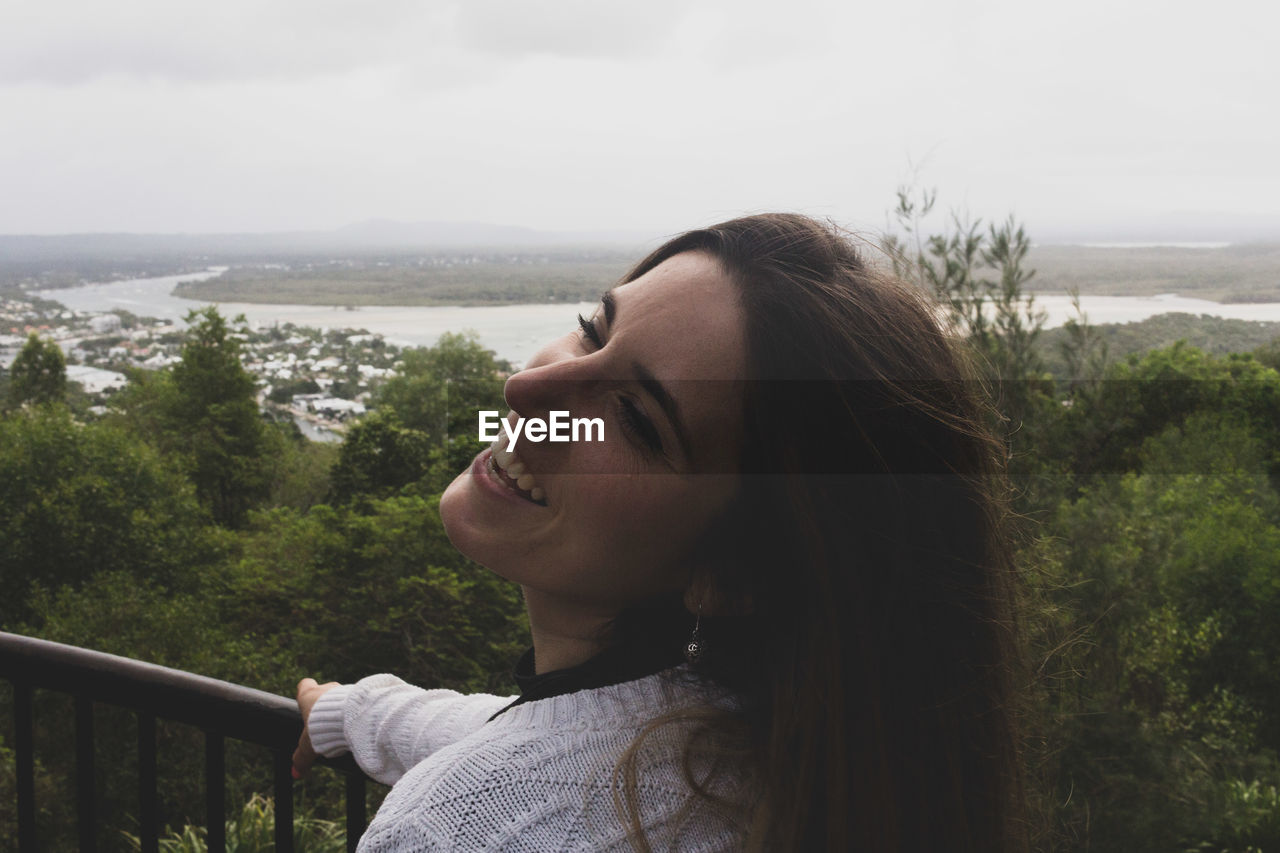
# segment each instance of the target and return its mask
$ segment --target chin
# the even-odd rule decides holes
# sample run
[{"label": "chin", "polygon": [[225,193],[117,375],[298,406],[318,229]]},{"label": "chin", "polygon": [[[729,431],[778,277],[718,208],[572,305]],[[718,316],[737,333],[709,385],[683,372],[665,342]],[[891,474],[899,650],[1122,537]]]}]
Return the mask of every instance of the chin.
[{"label": "chin", "polygon": [[465,526],[465,509],[466,497],[464,493],[468,485],[465,481],[468,472],[464,471],[457,476],[441,495],[438,510],[442,525],[452,545],[466,556],[470,556],[460,540],[464,538],[462,532]]},{"label": "chin", "polygon": [[[493,571],[495,563],[500,563],[501,559],[495,560],[493,520],[484,518],[477,510],[478,496],[472,492],[475,487],[467,470],[456,477],[441,495],[438,512],[441,522],[449,541],[463,556]],[[505,577],[502,572],[494,572]]]}]

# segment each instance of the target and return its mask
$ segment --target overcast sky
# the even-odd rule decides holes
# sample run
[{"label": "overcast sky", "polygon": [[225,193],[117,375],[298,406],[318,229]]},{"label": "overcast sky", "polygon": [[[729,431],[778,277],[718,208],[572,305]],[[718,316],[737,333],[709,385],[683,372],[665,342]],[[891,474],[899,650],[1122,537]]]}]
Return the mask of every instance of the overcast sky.
[{"label": "overcast sky", "polygon": [[1271,215],[1280,210],[1280,51],[1274,49],[1279,15],[1259,0],[1185,3],[1118,0],[830,3],[789,0],[643,0],[225,0],[197,3],[156,0],[8,0],[0,5],[0,233],[271,231],[332,228],[367,219],[480,221],[556,230],[610,229],[663,234],[741,213],[779,208],[827,216],[861,227],[881,225],[895,189],[918,164],[921,182],[939,187],[942,204],[991,218],[1015,212],[1034,229],[1079,223],[1153,219],[1173,213]]}]

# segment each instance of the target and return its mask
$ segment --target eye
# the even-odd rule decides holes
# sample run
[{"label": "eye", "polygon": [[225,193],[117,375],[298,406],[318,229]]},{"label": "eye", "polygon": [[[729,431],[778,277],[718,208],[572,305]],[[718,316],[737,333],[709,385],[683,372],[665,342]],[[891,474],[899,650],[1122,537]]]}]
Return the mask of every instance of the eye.
[{"label": "eye", "polygon": [[603,348],[603,342],[595,324],[594,320],[588,320],[578,313],[578,322],[584,337],[588,340],[598,349]]},{"label": "eye", "polygon": [[619,398],[619,405],[620,421],[625,431],[641,442],[652,451],[659,454],[663,452],[663,444],[658,431],[651,420],[646,416],[641,408],[630,397],[624,396]]}]

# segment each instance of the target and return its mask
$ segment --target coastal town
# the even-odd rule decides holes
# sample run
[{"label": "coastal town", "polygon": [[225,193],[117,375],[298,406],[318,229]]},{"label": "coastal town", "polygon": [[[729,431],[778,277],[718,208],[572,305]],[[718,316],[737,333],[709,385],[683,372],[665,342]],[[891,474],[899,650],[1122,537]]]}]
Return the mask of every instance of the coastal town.
[{"label": "coastal town", "polygon": [[[311,440],[339,441],[348,421],[365,413],[373,388],[394,371],[402,349],[381,336],[357,329],[323,330],[286,323],[259,328],[233,322],[231,335],[239,341],[244,368],[259,381],[258,405],[278,416],[289,416]],[[177,362],[186,339],[182,324],[133,314],[119,309],[108,312],[71,311],[57,302],[23,295],[0,299],[0,369],[7,369],[32,332],[59,345],[67,359],[67,381],[79,384],[91,400],[90,412],[106,412],[112,395],[127,384],[130,370],[160,370]]]}]

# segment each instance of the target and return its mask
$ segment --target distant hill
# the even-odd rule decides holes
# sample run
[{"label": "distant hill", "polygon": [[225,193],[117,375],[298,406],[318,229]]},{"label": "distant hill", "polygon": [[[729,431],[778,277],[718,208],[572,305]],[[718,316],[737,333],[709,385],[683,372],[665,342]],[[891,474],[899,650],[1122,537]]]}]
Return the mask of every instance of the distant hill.
[{"label": "distant hill", "polygon": [[616,231],[558,232],[483,223],[449,222],[404,223],[387,220],[368,220],[331,231],[219,234],[140,234],[116,233],[57,235],[0,235],[0,287],[24,283],[46,288],[75,285],[83,281],[162,275],[202,269],[212,265],[292,263],[307,260],[353,257],[365,260],[386,255],[400,256],[440,251],[468,249],[494,251],[538,248],[605,247],[622,250],[637,258],[654,236]]},{"label": "distant hill", "polygon": [[577,245],[641,245],[653,235],[615,231],[566,232],[537,230],[532,228],[469,222],[421,222],[409,223],[383,219],[372,219],[346,226],[330,233],[339,240],[366,246],[413,248],[431,247],[447,249],[469,247],[497,248],[506,247],[543,247]]},{"label": "distant hill", "polygon": [[1173,293],[1227,303],[1280,302],[1280,240],[1267,243],[1240,243],[1218,248],[1189,248],[1169,246],[1110,248],[1068,245],[1034,245],[1025,261],[1037,274],[1025,285],[1029,292],[1066,292],[1074,287],[1084,294],[1139,296]]},{"label": "distant hill", "polygon": [[[1107,344],[1109,362],[1121,361],[1129,354],[1167,347],[1181,340],[1206,352],[1217,354],[1253,351],[1280,339],[1280,322],[1251,321],[1177,312],[1170,312],[1135,322],[1120,324],[1098,324],[1094,326]],[[1051,373],[1060,378],[1065,377],[1065,364],[1060,354],[1061,343],[1066,340],[1065,329],[1057,328],[1044,330],[1036,341]]]},{"label": "distant hill", "polygon": [[1055,224],[1030,222],[1029,230],[1036,242],[1042,244],[1118,243],[1271,242],[1280,241],[1280,214],[1230,214],[1183,211],[1175,211],[1153,216],[1144,216],[1139,220],[1117,221],[1101,217],[1090,223]]},{"label": "distant hill", "polygon": [[381,219],[372,219],[329,231],[306,231],[258,233],[173,234],[106,233],[54,235],[0,235],[0,262],[77,257],[121,257],[205,254],[233,256],[284,253],[289,254],[369,248],[407,250],[468,248],[473,247],[496,248],[524,246],[612,245],[642,245],[654,235],[617,231],[544,231],[524,227],[465,222],[428,222],[410,223]]},{"label": "distant hill", "polygon": [[[479,222],[400,222],[374,218],[334,230],[259,234],[158,234],[0,235],[0,289],[17,285],[48,290],[84,282],[173,274],[223,266],[247,271],[237,289],[266,293],[282,279],[297,279],[302,269],[328,304],[436,304],[439,300],[486,301],[513,289],[503,282],[514,275],[529,278],[528,262],[606,261],[620,269],[639,259],[662,236],[611,231],[561,232]],[[1234,244],[1219,248],[1151,247],[1100,248],[1095,246],[1035,244],[1026,263],[1038,272],[1025,286],[1031,292],[1065,292],[1074,287],[1084,294],[1147,296],[1169,292],[1223,302],[1280,302],[1280,241]],[[411,293],[416,276],[429,291],[428,277],[412,272],[442,259],[452,264],[461,255],[476,255],[494,268],[472,267],[470,276],[429,293]],[[395,269],[403,281],[386,288],[384,267]],[[497,288],[487,298],[471,292],[471,283]],[[582,287],[595,288],[597,272],[588,272]],[[227,282],[205,285],[207,299]],[[547,268],[545,285],[555,291],[558,286]],[[307,289],[295,281],[292,286],[307,297]],[[541,283],[527,295],[547,290]],[[401,294],[385,303],[392,289]],[[555,292],[568,299],[569,292],[561,288]]]}]

